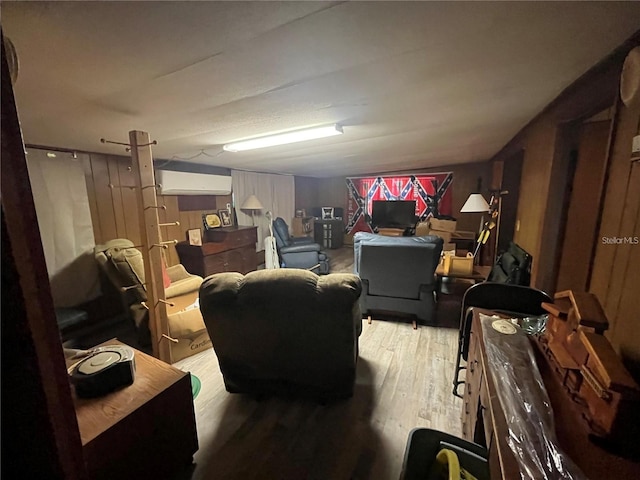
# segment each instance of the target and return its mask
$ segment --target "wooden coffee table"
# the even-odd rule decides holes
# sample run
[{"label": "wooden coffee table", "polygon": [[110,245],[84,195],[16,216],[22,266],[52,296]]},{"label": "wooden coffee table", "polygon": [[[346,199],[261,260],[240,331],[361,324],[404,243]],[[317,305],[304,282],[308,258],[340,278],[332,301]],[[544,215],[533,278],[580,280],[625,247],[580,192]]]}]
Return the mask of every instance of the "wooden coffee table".
[{"label": "wooden coffee table", "polygon": [[436,270],[436,275],[440,278],[444,277],[465,279],[469,279],[474,280],[478,283],[486,280],[491,270],[492,266],[478,266],[474,265],[473,272],[466,274],[453,273],[445,274],[444,270],[443,265],[439,265]]},{"label": "wooden coffee table", "polygon": [[478,266],[474,265],[472,273],[462,274],[453,273],[445,274],[443,265],[441,263],[436,270],[437,280],[436,291],[438,295],[441,291],[442,279],[444,277],[451,278],[472,280],[476,283],[481,283],[487,279],[491,270],[492,266]]}]

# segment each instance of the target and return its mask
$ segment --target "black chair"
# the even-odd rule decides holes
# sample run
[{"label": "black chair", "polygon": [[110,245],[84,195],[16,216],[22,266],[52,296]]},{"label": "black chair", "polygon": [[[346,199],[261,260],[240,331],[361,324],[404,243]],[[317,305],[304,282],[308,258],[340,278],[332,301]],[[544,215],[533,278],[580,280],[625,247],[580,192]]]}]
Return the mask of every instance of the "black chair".
[{"label": "black chair", "polygon": [[488,282],[484,282],[472,286],[465,292],[462,303],[459,335],[455,374],[453,382],[453,394],[458,397],[463,398],[457,391],[460,384],[464,383],[464,380],[459,380],[459,372],[467,367],[461,365],[461,359],[468,360],[469,340],[473,313],[472,308],[476,307],[519,316],[536,316],[548,313],[540,306],[544,302],[552,303],[553,301],[545,292],[526,286]]},{"label": "black chair", "polygon": [[318,274],[324,274],[329,273],[329,260],[324,252],[321,251],[321,246],[309,237],[292,237],[289,232],[289,227],[280,216],[273,221],[273,232],[280,261],[282,267],[287,268],[295,268],[311,270]]},{"label": "black chair", "polygon": [[487,280],[490,282],[529,286],[531,272],[532,256],[518,245],[511,240],[507,250],[498,257],[493,266]]}]

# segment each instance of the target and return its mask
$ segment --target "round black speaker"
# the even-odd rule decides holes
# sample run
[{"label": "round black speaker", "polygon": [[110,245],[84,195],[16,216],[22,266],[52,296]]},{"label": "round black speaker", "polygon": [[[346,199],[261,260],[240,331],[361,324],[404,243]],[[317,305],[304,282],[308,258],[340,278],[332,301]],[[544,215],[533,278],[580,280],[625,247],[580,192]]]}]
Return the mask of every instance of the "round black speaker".
[{"label": "round black speaker", "polygon": [[131,385],[135,378],[135,367],[134,350],[126,346],[110,345],[94,349],[89,357],[79,362],[73,369],[71,376],[71,380],[79,397],[86,398],[101,396],[124,386]]}]

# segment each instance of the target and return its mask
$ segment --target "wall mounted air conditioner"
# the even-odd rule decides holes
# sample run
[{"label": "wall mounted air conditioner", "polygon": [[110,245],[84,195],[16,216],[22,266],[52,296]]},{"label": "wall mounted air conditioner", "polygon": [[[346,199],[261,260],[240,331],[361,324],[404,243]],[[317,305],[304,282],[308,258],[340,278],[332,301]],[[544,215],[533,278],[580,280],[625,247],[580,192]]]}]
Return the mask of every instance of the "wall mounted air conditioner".
[{"label": "wall mounted air conditioner", "polygon": [[156,182],[160,184],[160,193],[163,195],[227,195],[231,193],[232,185],[232,177],[228,176],[185,172],[165,170],[158,170],[156,173]]}]

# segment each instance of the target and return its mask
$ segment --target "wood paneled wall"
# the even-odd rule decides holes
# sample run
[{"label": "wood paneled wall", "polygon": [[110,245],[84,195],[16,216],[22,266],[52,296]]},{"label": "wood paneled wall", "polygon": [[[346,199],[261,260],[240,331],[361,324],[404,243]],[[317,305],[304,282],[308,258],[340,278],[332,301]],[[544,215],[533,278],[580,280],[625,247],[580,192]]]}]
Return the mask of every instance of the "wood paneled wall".
[{"label": "wood paneled wall", "polygon": [[611,128],[611,120],[596,121],[582,124],[578,141],[575,173],[566,211],[566,223],[564,229],[564,238],[560,256],[556,290],[560,291],[569,289],[584,291],[588,288],[588,281],[590,273],[590,263],[583,260],[591,257],[595,247],[598,218],[594,213],[598,211],[601,204],[608,147]]},{"label": "wood paneled wall", "polygon": [[[631,162],[631,148],[633,136],[640,134],[640,104],[630,108],[625,106],[619,101],[617,107],[617,114],[614,120],[614,135],[610,144],[608,178],[601,214],[601,220],[596,247],[590,286],[590,291],[597,295],[603,306],[611,324],[607,335],[616,349],[620,351],[625,361],[637,380],[640,379],[640,313],[637,296],[640,291],[640,210],[640,161]],[[610,243],[606,239],[616,238],[623,243]]]},{"label": "wood paneled wall", "polygon": [[556,273],[554,269],[561,227],[554,216],[559,208],[558,201],[560,194],[557,187],[566,185],[566,171],[562,173],[558,167],[566,159],[561,156],[563,128],[571,122],[580,122],[612,106],[617,96],[622,62],[631,45],[627,45],[608,60],[598,65],[566,90],[512,139],[492,160],[508,162],[518,150],[524,150],[524,157],[517,217],[520,227],[513,239],[533,256],[532,285],[552,292]]},{"label": "wood paneled wall", "polygon": [[[489,162],[481,162],[479,163],[463,164],[443,167],[416,169],[410,171],[392,172],[373,172],[369,175],[385,175],[438,172],[453,172],[452,193],[453,191],[452,206],[452,215],[458,219],[458,230],[478,231],[481,214],[460,214],[459,210],[472,192],[476,191],[478,178],[481,179],[483,193],[488,200],[488,193],[491,177],[491,166]],[[347,198],[346,177],[334,177],[330,178],[314,179],[317,183],[316,204],[311,206],[333,206],[347,208]]]},{"label": "wood paneled wall", "polygon": [[640,45],[640,31],[608,58],[593,68],[566,90],[522,130],[491,161],[506,161],[518,150],[525,150],[517,217],[521,226],[514,239],[534,256],[532,285],[553,294],[559,266],[555,255],[561,248],[561,230],[564,226],[557,222],[559,186],[568,183],[567,173],[560,168],[567,158],[562,151],[566,144],[566,129],[572,124],[580,123],[601,111],[614,106],[616,110],[608,153],[603,202],[593,214],[600,222],[595,255],[582,260],[592,266],[589,290],[597,295],[604,308],[611,325],[607,335],[636,377],[640,379],[640,315],[635,304],[640,282],[640,245],[627,244],[615,245],[603,243],[602,237],[640,236],[640,168],[637,163],[630,163],[632,137],[638,133],[640,109],[626,107],[619,101],[619,85],[623,62],[628,52],[634,47]]},{"label": "wood paneled wall", "polygon": [[[100,154],[89,154],[84,164],[85,176],[96,244],[101,244],[114,238],[127,238],[137,245],[141,243],[140,227],[137,203],[134,190],[130,188],[134,185],[134,177],[130,169],[131,161],[129,157]],[[166,241],[175,239],[181,241],[186,240],[186,230],[196,228],[202,229],[202,214],[213,210],[183,210],[179,208],[178,196],[158,195],[158,205],[166,205],[166,210],[158,209],[159,223],[181,222],[179,226],[160,227],[161,238]],[[175,248],[172,244],[165,252],[165,258],[168,266],[180,263]],[[231,195],[215,196],[215,210],[226,208],[226,204],[232,202]]]},{"label": "wood paneled wall", "polygon": [[296,176],[294,179],[295,185],[295,209],[306,209],[307,211],[311,208],[319,206],[318,195],[320,179],[309,177]]}]

